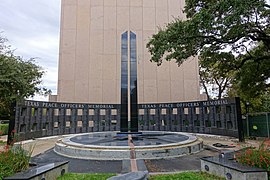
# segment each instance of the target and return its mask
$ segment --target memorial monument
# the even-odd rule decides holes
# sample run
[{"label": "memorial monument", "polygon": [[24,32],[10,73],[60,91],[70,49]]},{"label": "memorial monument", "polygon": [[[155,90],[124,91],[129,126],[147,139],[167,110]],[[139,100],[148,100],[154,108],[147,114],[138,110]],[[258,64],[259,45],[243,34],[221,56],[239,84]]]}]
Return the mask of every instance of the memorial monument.
[{"label": "memorial monument", "polygon": [[198,62],[196,57],[192,58],[187,61],[179,68],[174,62],[165,62],[159,67],[154,63],[149,62],[150,54],[146,48],[146,44],[151,36],[157,32],[159,27],[163,27],[175,18],[186,18],[183,13],[184,1],[174,0],[67,0],[62,0],[60,48],[57,102],[64,102],[93,103],[121,104],[121,119],[131,120],[137,117],[137,104],[152,103],[163,103],[200,100],[199,87]]},{"label": "memorial monument", "polygon": [[106,157],[110,159],[113,153],[115,159],[122,159],[129,158],[134,160],[136,156],[143,159],[175,157],[200,151],[202,147],[202,140],[181,132],[216,134],[243,138],[240,104],[239,98],[207,101],[200,101],[199,86],[198,61],[196,57],[186,60],[180,68],[173,62],[165,62],[159,67],[154,63],[149,62],[150,54],[146,48],[149,38],[158,31],[158,27],[163,27],[176,17],[185,18],[182,12],[184,1],[176,0],[62,0],[58,92],[57,98],[49,102],[29,101],[18,102],[14,114],[14,122],[11,129],[15,129],[21,139],[30,139],[42,137],[69,134],[76,134],[60,140],[55,145],[55,152],[69,157],[98,159]]}]

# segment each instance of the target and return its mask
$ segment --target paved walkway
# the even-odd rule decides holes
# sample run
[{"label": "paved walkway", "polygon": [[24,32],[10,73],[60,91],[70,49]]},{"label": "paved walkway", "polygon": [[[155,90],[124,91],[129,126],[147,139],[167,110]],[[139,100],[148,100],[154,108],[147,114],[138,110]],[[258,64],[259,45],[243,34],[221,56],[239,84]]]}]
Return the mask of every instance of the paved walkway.
[{"label": "paved walkway", "polygon": [[[204,146],[204,150],[198,153],[181,157],[168,159],[150,160],[145,160],[145,164],[149,172],[154,173],[176,172],[180,171],[193,170],[200,170],[200,158],[206,156],[213,156],[218,154],[222,151],[227,151],[238,150],[244,147],[251,146],[259,146],[260,142],[255,140],[248,140],[244,143],[239,143],[237,139],[223,136],[209,135],[197,134],[195,135],[203,139]],[[45,163],[63,161],[69,161],[69,168],[70,172],[85,173],[122,173],[122,161],[106,161],[86,160],[70,158],[61,156],[55,153],[53,149],[55,142],[60,139],[68,135],[64,135],[62,136],[57,136],[37,139],[25,141],[21,143],[23,147],[27,150],[33,149],[32,162],[37,163]],[[218,143],[225,145],[232,146],[236,146],[232,148],[213,147],[213,144]],[[0,137],[4,140],[6,138]]]},{"label": "paved walkway", "polygon": [[[252,140],[248,140],[247,139],[245,143],[240,143],[237,138],[228,137],[224,136],[211,135],[197,134],[193,134],[203,139],[203,144],[208,147],[221,151],[234,150],[238,150],[245,147],[249,146],[258,147],[261,142],[261,141]],[[66,137],[69,135],[64,135],[62,136],[55,136],[43,138],[41,138],[33,140],[29,140],[22,143],[23,147],[27,150],[28,149],[34,148],[32,156],[35,156],[44,152],[54,147],[56,141],[64,137]],[[219,143],[224,145],[235,146],[234,148],[228,148],[216,147],[212,145],[216,143]]]},{"label": "paved walkway", "polygon": [[50,137],[40,138],[39,139],[24,141],[22,144],[23,147],[27,150],[31,150],[33,149],[32,157],[37,156],[35,155],[41,154],[53,148],[56,142],[60,139],[65,137],[67,136],[54,136]]},{"label": "paved walkway", "polygon": [[69,172],[80,173],[116,173],[120,174],[122,170],[122,162],[121,160],[117,161],[105,161],[89,160],[70,158],[58,155],[52,150],[54,149],[50,149],[41,154],[39,154],[34,157],[32,157],[31,162],[36,164],[49,163],[58,162],[69,161]]},{"label": "paved walkway", "polygon": [[[244,147],[250,146],[257,147],[259,146],[262,141],[254,140],[247,140],[243,143],[237,141],[239,139],[230,137],[213,135],[199,134],[193,134],[203,139],[203,143],[207,146],[221,151],[226,150],[238,150]],[[64,135],[60,136],[54,136],[36,139],[34,140],[30,140],[22,142],[22,144],[25,149],[34,148],[32,155],[33,156],[35,156],[44,152],[54,147],[55,143],[60,139],[68,136],[70,135]],[[225,145],[236,146],[233,148],[219,148],[212,145],[216,143],[220,143]],[[0,136],[0,141],[2,141],[6,142],[7,138],[7,136]],[[2,145],[4,144],[0,145],[0,146],[4,146]]]}]

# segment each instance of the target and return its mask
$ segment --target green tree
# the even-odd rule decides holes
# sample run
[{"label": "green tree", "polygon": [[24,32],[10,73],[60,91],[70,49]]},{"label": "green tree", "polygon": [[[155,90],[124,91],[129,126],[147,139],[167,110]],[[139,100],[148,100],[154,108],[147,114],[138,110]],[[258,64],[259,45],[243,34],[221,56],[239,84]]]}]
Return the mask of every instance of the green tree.
[{"label": "green tree", "polygon": [[[234,78],[232,82],[232,87],[229,91],[230,96],[240,96],[242,101],[242,106],[244,111],[255,112],[270,112],[270,94],[269,87],[270,79],[269,81],[270,73],[270,60],[257,61],[253,59],[246,62],[242,67],[242,68],[234,72]],[[257,47],[248,52],[248,54],[241,57],[239,61],[247,56],[251,55],[255,57],[263,56],[266,50],[263,44],[259,44]]]},{"label": "green tree", "polygon": [[[246,62],[239,71],[236,72],[234,84],[235,88],[242,92],[245,96],[250,97],[254,97],[259,96],[265,93],[265,90],[269,90],[270,65],[270,59],[269,59],[258,61],[254,58]],[[247,54],[240,58],[241,59],[246,59],[246,57],[252,56],[256,57],[260,57],[265,56],[263,55],[267,53],[268,49],[262,44],[255,48]]]},{"label": "green tree", "polygon": [[[161,64],[163,60],[176,60],[179,66],[189,57],[199,55],[200,60],[209,65],[209,68],[213,69],[212,65],[218,65],[218,71],[221,76],[228,74],[236,76],[232,78],[237,80],[233,82],[238,84],[237,88],[254,98],[263,92],[269,91],[269,87],[270,51],[270,34],[269,36],[270,7],[265,0],[186,0],[186,5],[184,11],[187,16],[187,20],[176,19],[170,23],[163,29],[159,29],[158,33],[152,36],[147,46],[152,56],[151,61]],[[248,88],[251,92],[244,91]]]},{"label": "green tree", "polygon": [[16,100],[20,100],[32,96],[36,93],[46,93],[51,92],[44,88],[39,86],[42,82],[41,79],[44,73],[41,67],[35,64],[33,59],[27,60],[23,60],[20,56],[15,56],[8,46],[5,45],[6,39],[0,36],[0,115],[8,113],[10,104]]},{"label": "green tree", "polygon": [[[221,62],[220,64],[220,61],[211,61],[203,59],[200,59],[199,64],[199,68],[200,82],[201,86],[206,94],[208,100],[213,99],[220,99],[224,97],[224,96],[228,96],[228,92],[232,85],[232,81],[234,77],[234,72],[232,71],[221,71],[222,67],[223,67]],[[218,58],[220,58],[221,57],[216,57]],[[214,58],[216,58],[215,57],[211,57]]]}]

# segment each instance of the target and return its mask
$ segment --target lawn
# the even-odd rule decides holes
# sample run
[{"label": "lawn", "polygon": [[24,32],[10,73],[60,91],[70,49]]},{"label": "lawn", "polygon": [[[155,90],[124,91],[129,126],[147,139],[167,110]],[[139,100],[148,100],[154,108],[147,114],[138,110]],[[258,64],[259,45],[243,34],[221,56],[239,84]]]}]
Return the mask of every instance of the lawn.
[{"label": "lawn", "polygon": [[59,180],[105,180],[109,178],[109,177],[116,176],[116,174],[111,173],[101,174],[103,173],[98,174],[94,173],[96,174],[87,174],[79,173],[81,174],[73,173],[67,173],[62,176],[56,179]]},{"label": "lawn", "polygon": [[[208,173],[194,172],[184,172],[182,173],[173,174],[161,175],[152,175],[150,176],[150,180],[179,180],[177,179],[186,180],[225,180],[225,178],[223,178],[207,174]],[[110,177],[117,175],[115,174],[80,174],[72,173],[68,173],[63,176],[58,178],[58,180],[89,180],[87,179],[96,180],[105,180]]]},{"label": "lawn", "polygon": [[152,175],[150,176],[150,180],[225,180],[225,178],[220,177],[216,176],[201,172],[184,172],[182,173],[172,174],[156,175]]}]

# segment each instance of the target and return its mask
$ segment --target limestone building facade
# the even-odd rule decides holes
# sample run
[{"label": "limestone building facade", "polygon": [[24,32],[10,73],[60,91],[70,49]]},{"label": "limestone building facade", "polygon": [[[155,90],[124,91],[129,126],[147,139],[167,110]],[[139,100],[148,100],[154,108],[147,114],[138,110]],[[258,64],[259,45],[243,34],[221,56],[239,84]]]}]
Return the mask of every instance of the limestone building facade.
[{"label": "limestone building facade", "polygon": [[188,59],[182,66],[178,67],[174,61],[170,62],[163,62],[162,66],[157,66],[156,63],[150,62],[150,54],[147,49],[146,45],[152,35],[158,32],[158,27],[164,27],[166,23],[171,22],[175,17],[186,18],[182,11],[184,7],[184,0],[62,0],[60,40],[59,72],[58,79],[58,88],[57,101],[66,102],[95,103],[119,104],[123,102],[123,96],[128,97],[128,103],[131,101],[130,95],[135,89],[137,92],[136,97],[138,103],[151,103],[174,102],[200,100],[199,85],[198,62],[196,57]]}]

